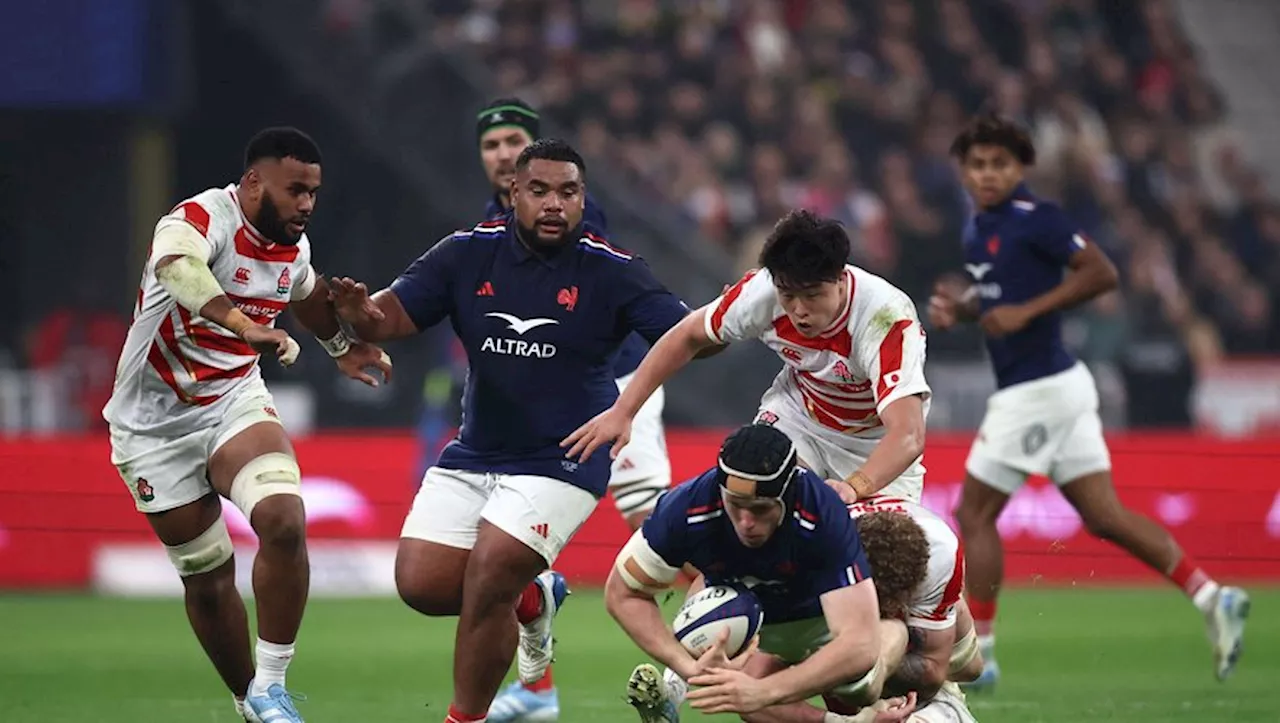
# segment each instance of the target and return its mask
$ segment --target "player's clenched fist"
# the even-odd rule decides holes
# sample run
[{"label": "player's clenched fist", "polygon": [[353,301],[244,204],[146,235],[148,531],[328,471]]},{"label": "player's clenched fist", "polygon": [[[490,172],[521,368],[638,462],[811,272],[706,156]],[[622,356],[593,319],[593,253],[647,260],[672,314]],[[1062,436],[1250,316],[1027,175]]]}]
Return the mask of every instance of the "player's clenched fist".
[{"label": "player's clenched fist", "polygon": [[614,460],[630,440],[632,420],[630,416],[622,412],[615,406],[599,414],[573,432],[560,443],[561,448],[569,447],[565,457],[585,463],[595,450],[606,444],[613,443],[610,454]]},{"label": "player's clenched fist", "polygon": [[330,297],[340,318],[352,324],[366,323],[382,321],[385,317],[384,313],[370,297],[368,287],[362,282],[358,282],[348,277],[333,277],[328,280]]},{"label": "player's clenched fist", "polygon": [[290,366],[296,361],[300,348],[296,341],[282,330],[255,324],[245,328],[240,334],[241,338],[260,354],[265,355],[273,355],[285,366]]},{"label": "player's clenched fist", "polygon": [[954,326],[959,320],[958,308],[961,304],[962,290],[958,288],[956,284],[941,281],[934,285],[933,295],[929,299],[927,314],[930,324],[936,328],[945,330]]}]

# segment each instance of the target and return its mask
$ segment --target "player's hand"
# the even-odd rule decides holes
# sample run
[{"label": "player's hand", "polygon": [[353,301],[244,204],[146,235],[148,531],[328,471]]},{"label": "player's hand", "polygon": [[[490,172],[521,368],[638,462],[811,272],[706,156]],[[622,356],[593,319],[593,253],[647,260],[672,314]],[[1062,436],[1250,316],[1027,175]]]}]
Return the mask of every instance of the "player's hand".
[{"label": "player's hand", "polygon": [[334,304],[339,317],[351,324],[379,322],[385,318],[384,313],[370,297],[368,288],[363,282],[359,282],[347,277],[333,277],[328,280],[329,298]]},{"label": "player's hand", "polygon": [[688,682],[699,689],[690,691],[687,698],[691,705],[705,714],[726,713],[749,714],[774,704],[777,699],[763,679],[753,677],[739,670],[719,668],[691,678]]},{"label": "player's hand", "polygon": [[879,702],[884,706],[875,716],[872,723],[901,723],[907,720],[915,710],[917,701],[917,695],[915,691],[911,691],[905,696],[886,699]]},{"label": "player's hand", "polygon": [[964,288],[954,280],[939,280],[934,284],[933,293],[929,300],[927,315],[931,325],[937,328],[944,330],[951,328],[959,322],[959,308],[962,302]]},{"label": "player's hand", "polygon": [[993,337],[1001,337],[1018,332],[1025,328],[1031,320],[1030,316],[1022,305],[1011,304],[994,307],[981,316],[979,322],[985,333]]},{"label": "player's hand", "polygon": [[391,359],[384,350],[375,345],[362,342],[352,343],[348,352],[335,359],[336,364],[345,376],[362,382],[372,387],[378,387],[380,383],[378,379],[364,370],[371,368],[381,372],[383,382],[389,382],[392,377],[392,364]]},{"label": "player's hand", "polygon": [[257,324],[245,328],[239,336],[259,354],[274,356],[285,366],[290,366],[296,361],[300,348],[298,344],[285,331]]},{"label": "player's hand", "polygon": [[753,638],[745,650],[733,658],[728,658],[725,646],[729,636],[729,629],[726,627],[714,642],[694,663],[692,668],[683,676],[686,680],[718,669],[737,670],[742,670],[758,648],[759,640],[758,635]]},{"label": "player's hand", "polygon": [[828,479],[824,482],[838,494],[842,502],[849,505],[859,502],[859,498],[856,490],[849,484],[842,480]]},{"label": "player's hand", "polygon": [[619,410],[614,406],[597,415],[561,441],[560,446],[569,448],[565,456],[569,459],[575,459],[580,462],[586,462],[595,450],[608,443],[614,443],[609,454],[614,460],[629,441],[632,421],[630,417]]}]

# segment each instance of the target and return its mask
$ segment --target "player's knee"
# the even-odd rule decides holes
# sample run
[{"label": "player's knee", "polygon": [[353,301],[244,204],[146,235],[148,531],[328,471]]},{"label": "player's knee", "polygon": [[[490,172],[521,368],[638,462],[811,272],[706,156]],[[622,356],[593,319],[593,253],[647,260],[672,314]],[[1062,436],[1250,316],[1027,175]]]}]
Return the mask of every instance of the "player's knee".
[{"label": "player's knee", "polygon": [[455,616],[460,613],[462,584],[461,575],[463,567],[450,560],[432,560],[405,548],[403,540],[396,558],[394,575],[398,596],[412,609],[429,616]]},{"label": "player's knee", "polygon": [[[234,477],[230,491],[231,500],[245,515],[264,544],[270,540],[300,544],[305,534],[305,514],[300,495],[300,470],[295,459],[290,454],[275,452],[256,457],[244,465]],[[262,504],[269,499],[271,504]]]},{"label": "player's knee", "polygon": [[183,577],[185,596],[188,605],[200,614],[205,615],[215,614],[224,608],[229,600],[233,601],[239,598],[239,592],[236,587],[234,565],[229,562],[210,572],[192,576]]},{"label": "player's knee", "polygon": [[986,528],[994,525],[994,520],[990,520],[983,510],[973,503],[969,503],[962,499],[955,509],[954,513],[963,537],[971,537],[982,532]]},{"label": "player's knee", "polygon": [[305,511],[301,498],[295,495],[279,494],[264,499],[255,507],[252,525],[259,538],[262,545],[280,549],[295,550],[305,545]]},{"label": "player's knee", "polygon": [[221,515],[203,532],[187,543],[165,547],[171,563],[182,577],[189,587],[202,585],[209,581],[198,577],[211,579],[217,576],[211,574],[223,567],[233,557],[234,547],[224,520]]}]

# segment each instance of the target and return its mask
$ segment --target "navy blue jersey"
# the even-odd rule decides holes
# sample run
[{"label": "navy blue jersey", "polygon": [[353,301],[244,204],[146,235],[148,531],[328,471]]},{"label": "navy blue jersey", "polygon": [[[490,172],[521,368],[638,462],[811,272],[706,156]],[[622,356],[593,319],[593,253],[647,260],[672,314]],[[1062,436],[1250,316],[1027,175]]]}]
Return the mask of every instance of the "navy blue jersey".
[{"label": "navy blue jersey", "polygon": [[623,339],[634,331],[653,342],[684,317],[689,309],[657,281],[643,260],[612,246],[590,226],[580,227],[578,240],[545,257],[533,254],[517,237],[511,214],[444,238],[416,261],[390,287],[420,331],[449,318],[468,356],[468,376],[463,395],[463,418],[459,435],[442,453],[438,464],[446,468],[554,477],[602,496],[610,473],[609,454],[597,452],[583,465],[565,458],[559,441],[614,402],[618,394],[610,360]]},{"label": "navy blue jersey", "polygon": [[[612,362],[614,378],[621,378],[635,371],[648,351],[650,344],[638,334],[631,334],[624,340]],[[602,208],[588,192],[585,198],[585,204],[583,220],[584,224],[607,237],[609,232],[607,217]],[[489,201],[485,210],[485,220],[494,220],[507,214],[508,210],[502,203],[500,198],[495,195]]]},{"label": "navy blue jersey", "polygon": [[[965,227],[963,238],[965,267],[975,284],[982,312],[1001,305],[1024,303],[1051,290],[1061,282],[1073,254],[1085,247],[1084,235],[1058,205],[1035,198],[1021,183],[1011,197],[1001,204],[974,216]],[[986,343],[993,365],[998,387],[1002,388],[1064,371],[1076,362],[1065,348],[1062,337],[1062,313],[1055,311],[1036,317],[1022,331],[999,338],[988,337]]]},{"label": "navy blue jersey", "polygon": [[678,568],[689,562],[705,575],[708,585],[742,583],[751,588],[763,605],[766,625],[822,616],[819,598],[824,593],[854,584],[871,576],[869,563],[854,523],[845,504],[816,474],[800,468],[792,484],[796,487],[794,501],[780,527],[761,548],[748,548],[740,542],[725,511],[715,468],[666,492],[641,529],[648,544],[668,565]]}]

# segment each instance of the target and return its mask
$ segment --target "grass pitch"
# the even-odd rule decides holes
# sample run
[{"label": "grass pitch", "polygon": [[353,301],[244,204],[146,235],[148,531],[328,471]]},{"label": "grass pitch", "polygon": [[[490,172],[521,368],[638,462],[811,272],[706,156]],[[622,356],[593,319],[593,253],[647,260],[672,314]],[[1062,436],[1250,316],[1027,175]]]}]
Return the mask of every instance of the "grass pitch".
[{"label": "grass pitch", "polygon": [[[1235,677],[1223,685],[1215,680],[1200,617],[1181,595],[1168,588],[1143,590],[1030,589],[1009,591],[1002,601],[998,652],[1005,679],[994,695],[969,695],[971,708],[982,723],[1113,721],[1171,722],[1280,721],[1280,616],[1280,590],[1251,590],[1254,602],[1243,661]],[[187,627],[181,604],[174,600],[127,600],[55,595],[0,595],[0,718],[9,723],[104,723],[235,722],[230,700]],[[361,721],[440,723],[452,691],[453,622],[421,618],[393,600],[316,600],[311,602],[289,679],[292,690],[310,695],[299,709],[310,723]],[[564,723],[624,722],[637,720],[623,700],[627,674],[643,658],[609,619],[597,592],[581,591],[570,598],[557,623],[557,677]],[[706,718],[686,708],[684,719],[726,721],[731,717]]]}]

